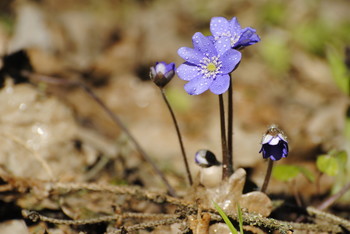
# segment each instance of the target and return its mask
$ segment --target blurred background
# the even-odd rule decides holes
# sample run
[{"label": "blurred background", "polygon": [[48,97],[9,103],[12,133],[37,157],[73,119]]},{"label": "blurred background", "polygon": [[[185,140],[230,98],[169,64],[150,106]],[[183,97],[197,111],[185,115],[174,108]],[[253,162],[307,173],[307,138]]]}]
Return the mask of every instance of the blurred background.
[{"label": "blurred background", "polygon": [[[345,48],[350,45],[350,3],[346,0],[297,0],[293,1],[273,0],[239,0],[235,1],[183,0],[172,1],[160,0],[107,0],[103,1],[91,0],[62,1],[46,0],[21,0],[13,1],[1,0],[0,5],[0,54],[3,58],[1,80],[3,87],[0,93],[0,126],[1,130],[0,163],[3,170],[19,176],[66,181],[102,181],[141,184],[151,187],[164,188],[156,177],[145,177],[143,173],[152,174],[152,170],[140,161],[137,153],[126,137],[99,106],[81,89],[49,85],[38,82],[33,86],[9,71],[25,69],[66,80],[80,80],[90,86],[112,111],[120,117],[140,143],[170,179],[170,183],[180,190],[186,188],[186,177],[174,126],[158,88],[148,79],[149,69],[156,61],[175,62],[178,67],[183,61],[176,53],[181,46],[191,47],[191,37],[197,31],[209,36],[209,20],[214,16],[237,17],[242,27],[254,27],[262,41],[245,49],[240,66],[233,74],[234,106],[234,167],[251,168],[251,175],[254,182],[261,186],[267,166],[259,153],[262,135],[270,124],[277,124],[285,131],[290,143],[290,156],[277,163],[301,165],[314,171],[317,156],[333,150],[350,150],[349,141],[346,137],[346,112],[349,105],[349,72],[345,64]],[[198,170],[194,164],[193,155],[199,149],[210,149],[221,159],[218,98],[210,92],[197,96],[190,96],[183,89],[184,81],[175,77],[165,88],[179,122],[194,178]],[[301,178],[298,187],[306,194],[314,194],[317,189]],[[289,185],[272,181],[271,192],[289,192]],[[324,190],[329,189],[332,178],[323,184]]]}]

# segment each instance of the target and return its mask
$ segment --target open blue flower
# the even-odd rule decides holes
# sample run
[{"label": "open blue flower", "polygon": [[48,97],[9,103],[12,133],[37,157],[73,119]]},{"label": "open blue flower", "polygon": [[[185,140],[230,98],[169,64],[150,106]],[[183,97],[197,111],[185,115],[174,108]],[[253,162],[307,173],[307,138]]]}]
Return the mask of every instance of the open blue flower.
[{"label": "open blue flower", "polygon": [[215,43],[197,31],[192,38],[194,48],[183,47],[178,50],[178,55],[187,61],[179,66],[176,71],[179,77],[185,81],[189,81],[184,87],[187,93],[191,95],[198,95],[209,89],[215,94],[221,94],[227,91],[230,83],[230,78],[229,73],[232,72],[241,60],[241,54],[239,51],[232,49],[227,50],[223,47],[217,47]]},{"label": "open blue flower", "polygon": [[168,64],[164,62],[156,62],[156,64],[155,66],[150,68],[150,78],[156,85],[160,87],[164,87],[167,84],[167,82],[168,84],[175,74],[175,63],[170,63]]},{"label": "open blue flower", "polygon": [[237,49],[251,45],[256,43],[260,41],[259,37],[256,33],[255,29],[249,27],[242,29],[235,16],[230,21],[223,17],[212,17],[210,24],[210,30],[213,36],[213,38],[220,46],[225,48],[229,47]]},{"label": "open blue flower", "polygon": [[272,125],[267,131],[263,137],[261,150],[258,152],[261,153],[262,151],[263,158],[269,158],[275,161],[285,157],[287,157],[289,149],[288,148],[288,142],[285,135],[282,130],[279,129],[276,125]]}]

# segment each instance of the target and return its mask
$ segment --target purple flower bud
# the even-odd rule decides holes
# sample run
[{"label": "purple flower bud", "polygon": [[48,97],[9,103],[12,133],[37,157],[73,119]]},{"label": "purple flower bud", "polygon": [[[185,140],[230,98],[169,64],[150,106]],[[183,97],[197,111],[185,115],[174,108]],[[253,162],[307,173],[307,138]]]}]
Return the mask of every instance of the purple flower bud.
[{"label": "purple flower bud", "polygon": [[175,74],[175,63],[166,64],[165,62],[156,62],[156,64],[155,66],[150,68],[150,79],[158,86],[162,88],[172,79]]},{"label": "purple flower bud", "polygon": [[217,160],[215,155],[211,151],[202,149],[202,150],[197,151],[195,155],[195,161],[199,166],[207,168],[213,166],[218,166],[222,164]]},{"label": "purple flower bud", "polygon": [[263,154],[263,158],[269,158],[274,161],[279,160],[282,158],[287,157],[289,149],[288,148],[288,142],[286,137],[282,130],[281,130],[275,125],[271,125],[263,137],[261,142],[262,146],[260,151],[258,152]]}]

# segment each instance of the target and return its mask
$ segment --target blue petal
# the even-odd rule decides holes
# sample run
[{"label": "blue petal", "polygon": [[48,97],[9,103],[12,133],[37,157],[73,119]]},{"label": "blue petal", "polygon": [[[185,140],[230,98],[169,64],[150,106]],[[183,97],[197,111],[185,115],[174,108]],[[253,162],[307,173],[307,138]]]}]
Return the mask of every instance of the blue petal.
[{"label": "blue petal", "polygon": [[206,37],[212,42],[215,43],[215,39],[214,36],[210,35]]},{"label": "blue petal", "polygon": [[227,50],[231,49],[230,38],[225,36],[226,37],[221,37],[215,42],[215,46],[218,53],[220,55],[224,54]]},{"label": "blue petal", "polygon": [[184,88],[188,94],[193,95],[198,95],[204,92],[208,89],[212,82],[212,80],[210,79],[204,78],[201,76],[202,77],[197,77],[193,79],[184,86]]},{"label": "blue petal", "polygon": [[227,75],[219,75],[215,78],[210,86],[210,91],[218,95],[223,93],[227,91],[229,87],[230,83],[230,76],[226,74]]},{"label": "blue petal", "polygon": [[203,53],[201,54],[206,54],[206,56],[213,56],[217,55],[217,53],[215,49],[213,41],[209,38],[203,35],[202,33],[198,32],[194,34],[192,38],[193,45],[195,50],[198,50]]},{"label": "blue petal", "polygon": [[258,35],[256,34],[256,30],[252,28],[248,27],[244,29],[243,29],[242,33],[239,39],[235,44],[234,47],[242,47],[251,45],[256,43],[260,41],[260,39]]},{"label": "blue petal", "polygon": [[194,64],[199,64],[202,59],[203,59],[204,55],[199,51],[192,48],[185,47],[181,47],[178,51],[178,55],[188,62]]},{"label": "blue petal", "polygon": [[166,68],[166,72],[170,72],[169,71],[175,70],[175,63],[169,63],[167,66],[165,62]]},{"label": "blue petal", "polygon": [[198,77],[200,74],[197,66],[194,65],[186,62],[182,64],[177,68],[176,72],[180,79],[181,78],[183,80],[188,81],[193,79],[194,78]]},{"label": "blue petal", "polygon": [[232,49],[231,49],[227,51],[220,57],[220,59],[222,62],[221,72],[224,74],[226,74],[232,72],[236,66],[237,66],[241,59],[241,54],[239,51]]},{"label": "blue petal", "polygon": [[230,26],[229,22],[226,18],[222,17],[214,17],[211,19],[210,26],[210,30],[214,37],[219,37],[223,35],[227,35],[230,31]]},{"label": "blue petal", "polygon": [[234,17],[230,20],[229,25],[229,29],[231,33],[232,37],[234,35],[238,35],[241,34],[241,27],[236,17]]}]

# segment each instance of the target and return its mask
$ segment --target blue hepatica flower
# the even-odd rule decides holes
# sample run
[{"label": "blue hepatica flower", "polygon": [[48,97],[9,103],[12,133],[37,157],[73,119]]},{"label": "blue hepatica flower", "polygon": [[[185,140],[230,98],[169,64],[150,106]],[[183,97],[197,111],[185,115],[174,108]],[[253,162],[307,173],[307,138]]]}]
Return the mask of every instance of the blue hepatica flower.
[{"label": "blue hepatica flower", "polygon": [[212,39],[223,46],[232,48],[237,49],[245,47],[256,43],[260,41],[259,37],[256,33],[255,29],[249,27],[242,29],[235,16],[230,21],[223,17],[212,17],[210,24],[210,30],[212,34]]},{"label": "blue hepatica flower", "polygon": [[150,68],[150,78],[156,85],[160,87],[164,87],[167,84],[167,82],[168,84],[175,74],[175,64],[173,63],[166,64],[165,62],[156,62],[156,64],[155,66]]},{"label": "blue hepatica flower", "polygon": [[227,50],[225,47],[222,47],[215,43],[207,37],[197,31],[192,38],[194,48],[183,47],[178,50],[178,55],[187,61],[179,66],[176,72],[180,78],[186,81],[189,81],[184,87],[187,93],[191,95],[198,95],[209,89],[215,94],[221,94],[227,91],[230,84],[230,78],[229,73],[233,71],[241,59],[241,54],[239,51],[232,49]]},{"label": "blue hepatica flower", "polygon": [[262,151],[263,158],[269,158],[275,161],[285,157],[287,157],[289,149],[288,148],[288,142],[286,137],[282,130],[279,129],[276,125],[272,125],[267,131],[263,137],[261,150],[258,152],[261,153]]}]

